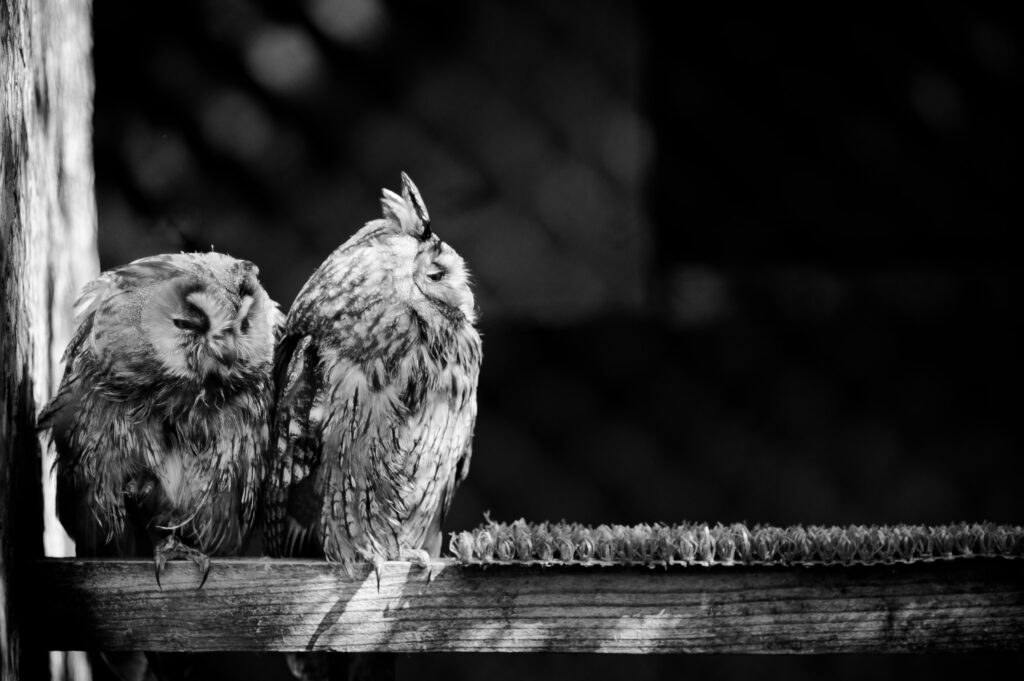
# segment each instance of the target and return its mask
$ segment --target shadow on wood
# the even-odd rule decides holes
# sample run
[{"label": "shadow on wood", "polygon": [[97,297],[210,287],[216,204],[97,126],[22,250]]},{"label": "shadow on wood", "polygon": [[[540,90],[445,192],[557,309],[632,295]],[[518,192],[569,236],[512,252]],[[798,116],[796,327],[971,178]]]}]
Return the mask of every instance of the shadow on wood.
[{"label": "shadow on wood", "polygon": [[156,587],[150,561],[43,560],[38,563],[38,626],[31,639],[34,646],[56,649],[138,649],[172,651],[293,651],[326,650],[360,652],[606,652],[610,653],[725,652],[763,653],[904,652],[1024,649],[1024,562],[1001,559],[967,559],[933,564],[840,568],[576,568],[460,567],[449,561],[435,562],[432,582],[406,562],[386,563],[379,589],[368,565],[351,581],[336,567],[321,561],[217,559],[204,589],[192,563],[170,563],[162,592]]}]

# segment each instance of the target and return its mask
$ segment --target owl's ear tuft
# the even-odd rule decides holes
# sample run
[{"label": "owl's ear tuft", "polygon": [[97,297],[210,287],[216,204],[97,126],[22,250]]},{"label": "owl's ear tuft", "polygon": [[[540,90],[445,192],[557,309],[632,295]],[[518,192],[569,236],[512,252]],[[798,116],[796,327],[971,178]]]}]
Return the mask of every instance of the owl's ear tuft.
[{"label": "owl's ear tuft", "polygon": [[430,221],[429,214],[418,190],[407,174],[401,173],[403,187],[401,196],[386,188],[383,189],[383,196],[381,200],[384,217],[393,222],[400,231],[425,241],[431,237]]},{"label": "owl's ear tuft", "polygon": [[250,261],[246,260],[239,260],[232,265],[233,270],[243,273],[253,273],[254,275],[258,275],[259,271],[258,267]]}]

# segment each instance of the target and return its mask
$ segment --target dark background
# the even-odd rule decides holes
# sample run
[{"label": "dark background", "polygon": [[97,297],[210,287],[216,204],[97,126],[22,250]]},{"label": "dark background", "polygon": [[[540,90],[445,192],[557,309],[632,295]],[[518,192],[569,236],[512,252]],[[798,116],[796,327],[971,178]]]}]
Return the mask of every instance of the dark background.
[{"label": "dark background", "polygon": [[[960,6],[930,6],[927,15],[847,16],[666,12],[656,3],[486,0],[437,2],[208,0],[204,2],[95,3],[95,148],[102,267],[165,251],[215,248],[258,263],[264,285],[285,310],[314,267],[367,220],[378,217],[380,187],[398,188],[400,170],[409,172],[425,197],[436,231],[465,257],[474,273],[486,348],[472,473],[460,492],[446,529],[469,529],[483,518],[600,522],[941,523],[963,520],[1022,523],[1022,466],[1010,422],[1019,411],[1020,360],[1011,307],[1019,280],[1008,236],[1020,213],[1021,29],[1006,16]],[[685,674],[724,679],[764,675],[906,678],[986,673],[995,656],[762,658],[758,657],[403,656],[398,671],[409,678],[660,678]]]}]

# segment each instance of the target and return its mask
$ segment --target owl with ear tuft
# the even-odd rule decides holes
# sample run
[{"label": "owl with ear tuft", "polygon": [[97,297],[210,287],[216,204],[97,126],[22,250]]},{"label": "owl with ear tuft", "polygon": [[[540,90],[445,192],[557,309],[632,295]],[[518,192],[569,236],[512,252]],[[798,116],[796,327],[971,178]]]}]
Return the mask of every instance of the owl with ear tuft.
[{"label": "owl with ear tuft", "polygon": [[383,189],[383,218],[370,221],[330,255],[306,283],[291,307],[275,361],[277,404],[265,503],[266,541],[272,556],[323,556],[342,565],[351,574],[354,561],[372,561],[378,575],[385,560],[411,560],[425,568],[440,552],[442,520],[452,504],[456,488],[468,473],[476,411],[476,391],[482,356],[481,339],[475,327],[476,311],[467,268],[459,254],[432,232],[428,212],[413,182],[402,173],[402,195]]},{"label": "owl with ear tuft", "polygon": [[116,556],[154,555],[157,583],[168,558],[189,558],[201,568],[203,586],[209,571],[209,556],[237,554],[254,522],[264,470],[271,414],[273,348],[284,317],[259,283],[257,267],[218,252],[169,254],[147,257],[108,271],[87,285],[76,304],[76,328],[65,353],[65,370],[58,392],[40,416],[40,427],[50,429],[56,448],[57,505],[59,518],[75,542],[79,555]]}]

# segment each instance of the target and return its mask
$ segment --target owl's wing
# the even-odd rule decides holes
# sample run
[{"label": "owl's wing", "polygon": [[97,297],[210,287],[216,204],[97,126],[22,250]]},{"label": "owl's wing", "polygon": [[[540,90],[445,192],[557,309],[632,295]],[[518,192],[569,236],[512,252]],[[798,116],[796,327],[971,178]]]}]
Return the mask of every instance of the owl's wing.
[{"label": "owl's wing", "polygon": [[286,332],[286,315],[280,309],[277,303],[267,297],[270,303],[268,312],[269,322],[273,332],[273,336],[275,343],[275,348],[283,340]]},{"label": "owl's wing", "polygon": [[456,461],[453,474],[448,478],[444,487],[439,508],[438,525],[448,513],[454,500],[454,494],[457,488],[468,476],[472,454],[472,435],[475,424],[475,407],[471,414],[459,414],[454,421],[452,438],[454,447],[460,452]]},{"label": "owl's wing", "polygon": [[312,336],[293,335],[284,337],[277,348],[275,363],[277,397],[270,467],[265,498],[265,527],[267,548],[274,557],[300,555],[308,549],[307,545],[319,520],[322,498],[314,486],[322,454],[322,444],[320,423],[323,381],[317,346]]},{"label": "owl's wing", "polygon": [[433,558],[438,558],[443,544],[442,525],[451,507],[458,485],[465,480],[468,473],[472,449],[471,442],[467,442],[457,463],[455,473],[444,482],[441,501],[432,518],[424,539],[423,547]]},{"label": "owl's wing", "polygon": [[420,514],[413,514],[409,522],[426,522],[422,547],[433,557],[439,557],[442,541],[442,524],[452,505],[457,487],[468,475],[472,451],[472,437],[476,415],[475,390],[471,399],[459,403],[442,399],[429,406],[414,418],[413,429],[416,434],[410,454],[415,461],[437,456],[437,478],[428,488]]},{"label": "owl's wing", "polygon": [[82,295],[76,303],[77,312],[74,331],[62,357],[65,369],[58,391],[44,407],[38,418],[38,429],[53,429],[54,438],[60,437],[60,433],[66,428],[66,419],[76,410],[80,397],[80,377],[74,369],[74,363],[84,350],[86,341],[91,331],[95,312],[98,302],[109,283],[97,279],[87,285]]}]

